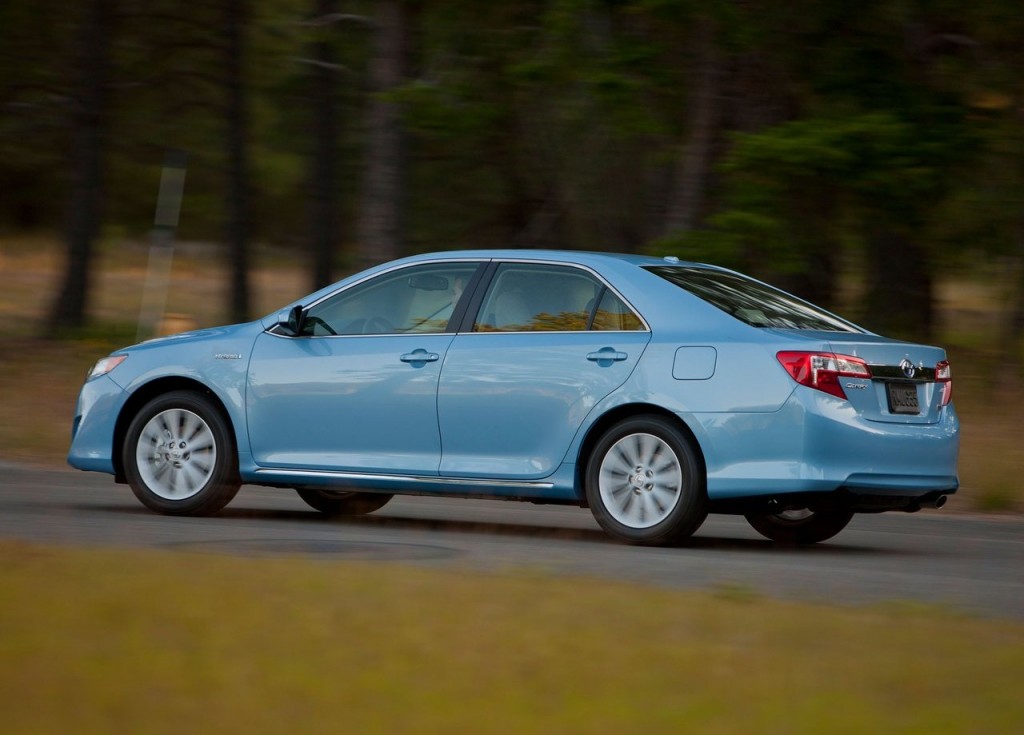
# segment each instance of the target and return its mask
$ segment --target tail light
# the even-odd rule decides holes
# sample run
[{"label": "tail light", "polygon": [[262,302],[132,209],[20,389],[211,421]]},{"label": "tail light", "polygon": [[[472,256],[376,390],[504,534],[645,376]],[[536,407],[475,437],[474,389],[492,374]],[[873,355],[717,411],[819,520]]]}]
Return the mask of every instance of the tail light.
[{"label": "tail light", "polygon": [[871,373],[865,361],[855,357],[830,353],[795,352],[783,351],[776,355],[780,363],[797,383],[819,390],[845,400],[846,395],[841,386],[840,377],[848,377],[870,379]]},{"label": "tail light", "polygon": [[951,402],[952,394],[951,368],[949,362],[944,360],[940,362],[936,365],[935,377],[936,383],[941,387],[940,406],[946,406]]}]

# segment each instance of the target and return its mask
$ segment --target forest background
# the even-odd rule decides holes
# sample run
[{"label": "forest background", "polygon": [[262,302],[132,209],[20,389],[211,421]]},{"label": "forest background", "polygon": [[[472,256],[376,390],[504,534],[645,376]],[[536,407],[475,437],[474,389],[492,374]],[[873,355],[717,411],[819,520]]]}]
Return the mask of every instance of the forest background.
[{"label": "forest background", "polygon": [[53,249],[52,280],[35,289],[30,310],[6,304],[4,335],[30,336],[34,352],[107,333],[134,336],[135,313],[101,314],[105,272],[133,259],[152,237],[156,196],[165,160],[188,162],[177,241],[189,244],[218,279],[217,308],[199,322],[241,321],[262,315],[258,279],[298,273],[302,282],[287,301],[361,267],[410,253],[468,247],[554,247],[667,254],[729,266],[759,276],[884,334],[943,343],[954,357],[959,402],[987,423],[974,440],[994,456],[976,460],[986,507],[1011,507],[1020,500],[1015,478],[1024,320],[1024,12],[1019,0],[414,0],[79,0],[5,0],[0,11],[0,266],[5,294],[17,293],[25,253]]}]

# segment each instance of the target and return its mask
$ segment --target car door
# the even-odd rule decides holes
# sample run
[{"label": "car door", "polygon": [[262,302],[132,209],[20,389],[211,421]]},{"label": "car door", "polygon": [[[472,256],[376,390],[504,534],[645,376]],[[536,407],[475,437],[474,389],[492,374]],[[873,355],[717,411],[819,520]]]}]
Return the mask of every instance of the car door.
[{"label": "car door", "polygon": [[645,324],[614,290],[593,273],[581,267],[546,263],[510,262],[498,265],[483,296],[470,329],[459,333],[448,349],[438,391],[438,413],[442,438],[441,476],[454,477],[490,477],[504,479],[538,479],[552,474],[562,461],[571,442],[592,408],[627,379],[651,337]]},{"label": "car door", "polygon": [[298,336],[276,328],[257,338],[250,364],[246,400],[250,442],[255,463],[262,467],[427,475],[436,475],[441,455],[436,398],[440,368],[453,337],[447,326],[479,265],[473,261],[413,265],[391,270],[346,288],[307,307],[302,329]]}]

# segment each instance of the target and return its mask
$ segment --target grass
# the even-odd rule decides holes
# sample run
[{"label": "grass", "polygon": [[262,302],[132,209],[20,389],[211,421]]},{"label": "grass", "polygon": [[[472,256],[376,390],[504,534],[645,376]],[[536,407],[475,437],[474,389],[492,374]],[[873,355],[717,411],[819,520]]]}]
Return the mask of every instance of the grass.
[{"label": "grass", "polygon": [[0,541],[0,708],[6,733],[318,732],[387,733],[657,733],[687,731],[706,733],[1014,733],[1024,731],[1024,704],[1018,689],[1024,670],[1024,624],[963,618],[934,608],[891,606],[845,609],[771,601],[729,590],[725,594],[673,592],[617,583],[516,574],[492,576],[375,564],[282,559],[243,559],[160,551],[80,551]]}]

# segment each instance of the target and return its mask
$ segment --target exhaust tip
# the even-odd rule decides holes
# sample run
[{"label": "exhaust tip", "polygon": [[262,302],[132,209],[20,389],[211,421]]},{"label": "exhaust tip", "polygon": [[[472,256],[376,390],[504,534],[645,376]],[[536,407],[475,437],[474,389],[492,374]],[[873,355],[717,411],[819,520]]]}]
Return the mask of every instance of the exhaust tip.
[{"label": "exhaust tip", "polygon": [[940,494],[933,497],[926,497],[918,500],[902,508],[903,512],[912,513],[917,512],[923,508],[929,508],[940,509],[947,503],[947,495]]}]

